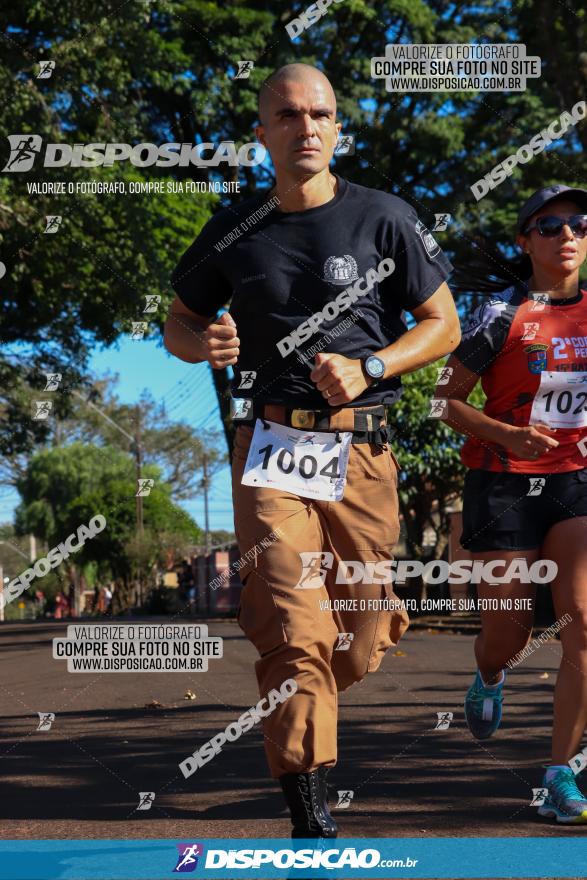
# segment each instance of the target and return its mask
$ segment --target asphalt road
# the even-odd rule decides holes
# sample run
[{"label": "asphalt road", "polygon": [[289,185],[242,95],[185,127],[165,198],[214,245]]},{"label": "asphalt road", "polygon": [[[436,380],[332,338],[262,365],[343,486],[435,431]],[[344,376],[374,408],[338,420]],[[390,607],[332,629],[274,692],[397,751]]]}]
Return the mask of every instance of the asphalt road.
[{"label": "asphalt road", "polygon": [[[233,621],[210,622],[210,634],[224,639],[224,659],[210,661],[209,672],[68,674],[65,662],[52,659],[51,638],[64,634],[65,621],[0,625],[2,676],[0,687],[0,819],[0,838],[212,838],[289,837],[289,824],[279,790],[267,774],[260,730],[254,727],[186,781],[178,770],[178,763],[258,700],[253,668],[256,653]],[[388,652],[380,670],[340,696],[339,761],[328,777],[333,796],[338,789],[355,792],[349,808],[334,810],[341,837],[529,837],[585,835],[586,827],[562,827],[541,819],[530,805],[533,787],[541,785],[542,765],[548,758],[552,696],[560,653],[558,641],[546,644],[510,674],[503,727],[492,740],[482,743],[472,738],[465,726],[462,701],[473,671],[472,635],[414,629],[403,638],[399,653]],[[56,713],[50,731],[37,731],[39,711]],[[156,792],[151,809],[137,812],[140,791]],[[455,713],[448,730],[435,730],[438,711]],[[197,696],[193,701],[183,698],[189,689]]]}]

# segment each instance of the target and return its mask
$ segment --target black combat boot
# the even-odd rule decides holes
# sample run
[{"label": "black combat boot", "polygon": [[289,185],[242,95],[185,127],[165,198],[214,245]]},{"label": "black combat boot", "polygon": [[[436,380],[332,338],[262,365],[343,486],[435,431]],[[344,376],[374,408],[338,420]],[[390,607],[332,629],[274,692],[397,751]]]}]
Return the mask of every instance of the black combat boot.
[{"label": "black combat boot", "polygon": [[304,773],[290,773],[283,775],[279,778],[286,802],[291,812],[292,824],[292,838],[337,838],[338,829],[329,811],[326,778],[329,768],[322,765],[315,770]]}]

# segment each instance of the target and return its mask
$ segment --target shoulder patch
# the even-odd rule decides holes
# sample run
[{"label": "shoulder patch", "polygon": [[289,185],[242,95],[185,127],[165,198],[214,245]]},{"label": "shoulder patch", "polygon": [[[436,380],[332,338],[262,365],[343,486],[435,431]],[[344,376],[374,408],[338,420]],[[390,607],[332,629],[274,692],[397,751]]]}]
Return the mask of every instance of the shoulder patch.
[{"label": "shoulder patch", "polygon": [[440,251],[440,247],[434,237],[420,220],[417,220],[415,229],[418,235],[424,248],[430,257],[435,257]]},{"label": "shoulder patch", "polygon": [[476,335],[497,320],[508,306],[507,302],[500,298],[493,298],[477,307],[471,318],[470,322],[463,328],[462,339],[470,338]]}]

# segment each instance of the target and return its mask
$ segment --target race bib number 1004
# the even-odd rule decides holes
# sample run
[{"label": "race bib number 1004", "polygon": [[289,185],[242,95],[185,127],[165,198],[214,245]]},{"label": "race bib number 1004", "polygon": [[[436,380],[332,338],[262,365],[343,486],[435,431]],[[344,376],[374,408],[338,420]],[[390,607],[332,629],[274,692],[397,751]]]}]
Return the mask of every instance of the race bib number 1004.
[{"label": "race bib number 1004", "polygon": [[352,436],[351,432],[339,432],[341,442],[337,442],[334,433],[302,431],[268,421],[269,428],[264,428],[262,421],[257,419],[242,479],[243,485],[272,488],[317,500],[332,501],[342,500]]},{"label": "race bib number 1004", "polygon": [[540,385],[533,402],[530,419],[530,424],[542,423],[552,428],[572,428],[576,429],[587,426],[587,372],[575,372],[541,371]]}]

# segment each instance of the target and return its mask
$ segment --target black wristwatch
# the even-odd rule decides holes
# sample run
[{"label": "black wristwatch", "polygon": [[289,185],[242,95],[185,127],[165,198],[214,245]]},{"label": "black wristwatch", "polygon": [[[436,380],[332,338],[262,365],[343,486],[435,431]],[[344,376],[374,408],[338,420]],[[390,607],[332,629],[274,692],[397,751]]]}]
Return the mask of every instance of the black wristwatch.
[{"label": "black wristwatch", "polygon": [[370,386],[376,385],[384,377],[385,371],[385,364],[383,360],[376,356],[372,355],[365,358],[361,359],[361,363],[364,374],[371,379]]}]

